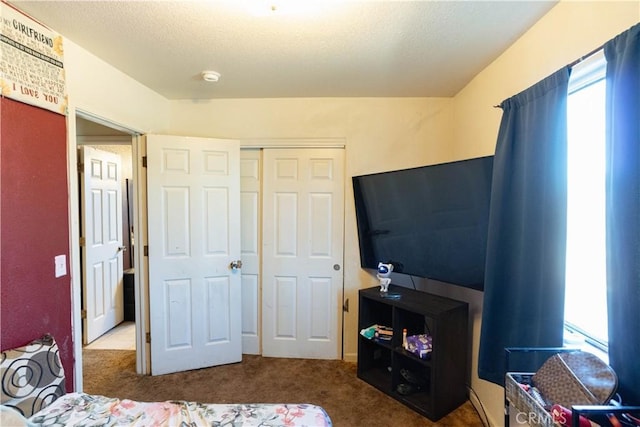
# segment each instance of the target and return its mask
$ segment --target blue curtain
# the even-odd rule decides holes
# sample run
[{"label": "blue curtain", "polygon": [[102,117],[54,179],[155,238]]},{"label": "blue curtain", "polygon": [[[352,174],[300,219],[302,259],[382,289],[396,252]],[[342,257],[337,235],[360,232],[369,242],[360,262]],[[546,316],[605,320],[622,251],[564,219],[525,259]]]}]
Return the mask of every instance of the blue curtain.
[{"label": "blue curtain", "polygon": [[609,355],[610,363],[619,378],[619,391],[625,403],[640,405],[640,23],[607,43],[604,47],[607,64],[607,125],[606,158],[607,165],[606,192],[607,274]]},{"label": "blue curtain", "polygon": [[478,371],[479,377],[503,385],[505,372],[504,347],[540,347],[561,346],[563,341],[566,229],[567,155],[567,98],[570,67],[565,67],[526,90],[502,102],[500,106],[503,110],[495,153],[487,249],[484,296]]}]

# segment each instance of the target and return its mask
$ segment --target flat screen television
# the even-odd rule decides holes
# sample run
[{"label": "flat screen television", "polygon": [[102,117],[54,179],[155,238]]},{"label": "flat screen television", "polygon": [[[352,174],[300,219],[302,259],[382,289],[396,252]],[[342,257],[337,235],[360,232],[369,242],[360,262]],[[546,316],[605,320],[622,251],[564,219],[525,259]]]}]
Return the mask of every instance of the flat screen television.
[{"label": "flat screen television", "polygon": [[465,160],[394,171],[357,176],[353,177],[353,184],[361,263],[362,268],[377,269],[379,262],[394,264],[394,272],[431,279],[483,291],[488,222],[493,163],[493,155]]}]

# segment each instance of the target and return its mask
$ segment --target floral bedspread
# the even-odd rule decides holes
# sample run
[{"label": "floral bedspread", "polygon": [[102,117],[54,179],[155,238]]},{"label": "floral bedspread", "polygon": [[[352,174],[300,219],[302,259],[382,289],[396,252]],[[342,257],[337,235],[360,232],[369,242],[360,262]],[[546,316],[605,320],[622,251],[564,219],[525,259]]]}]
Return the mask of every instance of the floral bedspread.
[{"label": "floral bedspread", "polygon": [[267,427],[284,426],[306,426],[310,427],[333,426],[327,413],[319,406],[308,404],[209,404],[181,401],[151,402],[141,402],[80,393],[69,393],[59,398],[51,404],[29,418],[30,423],[49,426],[172,426],[181,427],[212,426],[263,426]]}]

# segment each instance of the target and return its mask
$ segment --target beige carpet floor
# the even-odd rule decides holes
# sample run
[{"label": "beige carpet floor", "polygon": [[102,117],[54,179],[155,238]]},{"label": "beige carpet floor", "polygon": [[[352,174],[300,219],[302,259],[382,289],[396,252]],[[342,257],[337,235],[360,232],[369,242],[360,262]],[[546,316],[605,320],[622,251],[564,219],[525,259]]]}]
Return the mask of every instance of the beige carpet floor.
[{"label": "beige carpet floor", "polygon": [[468,402],[434,423],[356,377],[356,364],[333,360],[287,359],[245,355],[240,363],[159,376],[146,376],[135,374],[135,352],[123,350],[88,350],[83,351],[84,365],[84,391],[88,393],[144,401],[184,400],[208,403],[310,403],[322,406],[327,412],[336,427],[411,426],[438,426],[483,427],[476,409]]}]

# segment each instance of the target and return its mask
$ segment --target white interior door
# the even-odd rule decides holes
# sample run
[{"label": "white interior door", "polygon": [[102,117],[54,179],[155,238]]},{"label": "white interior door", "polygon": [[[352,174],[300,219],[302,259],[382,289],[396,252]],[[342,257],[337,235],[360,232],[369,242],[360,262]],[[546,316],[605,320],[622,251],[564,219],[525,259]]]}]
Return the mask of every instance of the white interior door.
[{"label": "white interior door", "polygon": [[149,289],[151,343],[151,370],[153,375],[195,369],[240,361],[242,357],[241,324],[241,288],[240,271],[231,267],[231,263],[240,259],[240,206],[239,141],[158,135],[146,135],[147,142]]},{"label": "white interior door", "polygon": [[121,172],[121,161],[117,154],[103,151],[87,146],[80,148],[81,169],[81,204],[83,212],[82,233],[85,242],[82,247],[83,265],[83,303],[85,310],[83,342],[88,344],[123,321],[123,266]]},{"label": "white interior door", "polygon": [[342,327],[341,305],[343,286],[344,149],[269,149],[264,151],[264,169],[263,202],[264,206],[262,319],[263,355],[277,357],[336,359],[341,357]]},{"label": "white interior door", "polygon": [[260,271],[261,196],[261,149],[242,149],[241,154],[241,232],[242,276],[242,350],[243,354],[260,354],[260,300],[261,296]]}]

